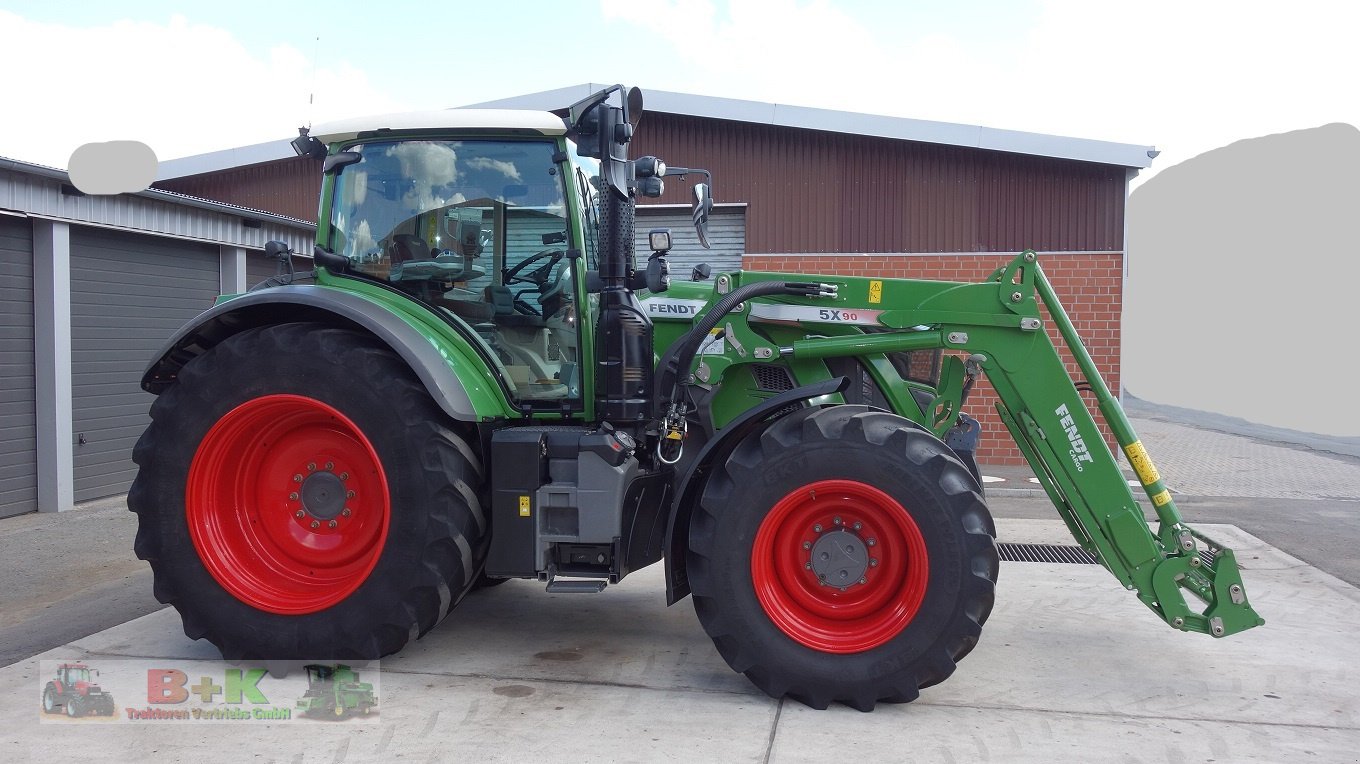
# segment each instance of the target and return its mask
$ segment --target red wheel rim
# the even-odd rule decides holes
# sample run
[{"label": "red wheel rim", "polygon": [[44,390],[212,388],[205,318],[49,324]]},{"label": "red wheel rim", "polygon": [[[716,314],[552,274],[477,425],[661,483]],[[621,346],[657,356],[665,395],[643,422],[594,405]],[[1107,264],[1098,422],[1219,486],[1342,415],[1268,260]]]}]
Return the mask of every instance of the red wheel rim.
[{"label": "red wheel rim", "polygon": [[282,614],[302,614],[320,611],[345,599],[365,581],[380,557],[390,522],[388,485],[377,453],[356,425],[333,407],[304,396],[280,394],[255,398],[231,410],[213,426],[198,447],[190,467],[186,489],[186,514],[191,538],[201,561],[215,580],[240,601],[262,610]]},{"label": "red wheel rim", "polygon": [[[752,552],[752,577],[756,595],[767,616],[785,634],[804,646],[824,652],[842,654],[862,652],[882,645],[900,633],[916,616],[927,588],[929,569],[925,540],[913,519],[896,500],[873,486],[851,480],[822,480],[799,487],[781,499],[767,514],[756,535]],[[839,546],[847,552],[840,565],[824,561]],[[849,569],[851,576],[862,568],[859,578],[835,580]]]}]

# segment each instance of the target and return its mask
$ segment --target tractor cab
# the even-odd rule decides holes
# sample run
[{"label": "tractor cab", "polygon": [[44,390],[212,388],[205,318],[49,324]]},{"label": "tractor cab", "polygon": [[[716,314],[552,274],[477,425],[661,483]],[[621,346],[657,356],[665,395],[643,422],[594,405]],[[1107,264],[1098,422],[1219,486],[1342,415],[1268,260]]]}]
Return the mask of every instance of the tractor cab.
[{"label": "tractor cab", "polygon": [[83,683],[88,684],[91,680],[91,669],[82,664],[62,664],[57,671],[57,678],[64,686],[72,688],[76,687]]},{"label": "tractor cab", "polygon": [[578,399],[582,396],[578,315],[579,285],[588,263],[580,263],[576,218],[580,197],[576,173],[566,158],[563,124],[549,115],[535,115],[534,130],[486,131],[488,138],[448,138],[451,130],[475,136],[477,124],[506,124],[506,117],[489,117],[483,112],[435,112],[419,130],[356,131],[351,142],[329,135],[323,138],[337,147],[326,162],[326,173],[332,175],[328,250],[348,259],[350,271],[382,282],[460,320],[471,327],[517,404]]}]

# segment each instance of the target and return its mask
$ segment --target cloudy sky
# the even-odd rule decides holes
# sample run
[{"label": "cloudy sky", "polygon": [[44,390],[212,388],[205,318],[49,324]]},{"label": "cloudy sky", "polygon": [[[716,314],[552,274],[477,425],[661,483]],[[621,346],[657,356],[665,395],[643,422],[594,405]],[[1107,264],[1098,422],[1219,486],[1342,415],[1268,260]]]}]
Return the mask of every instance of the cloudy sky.
[{"label": "cloudy sky", "polygon": [[[1155,146],[1163,152],[1136,184],[1196,155],[1243,140],[1337,123],[1360,125],[1358,4],[1342,2],[1015,0],[517,0],[508,3],[333,0],[327,3],[158,0],[0,0],[0,57],[6,76],[0,155],[60,167],[85,142],[139,139],[165,159],[291,137],[299,125],[356,115],[458,106],[588,82],[633,84],[648,88],[987,126]],[[1324,406],[1260,406],[1261,393],[1243,386],[1239,404],[1190,400],[1182,395],[1187,371],[1265,383],[1252,354],[1175,364],[1131,364],[1129,349],[1165,347],[1242,311],[1236,297],[1218,294],[1213,278],[1191,284],[1185,310],[1159,335],[1146,317],[1165,308],[1144,269],[1131,271],[1125,365],[1131,391],[1165,403],[1197,406],[1280,426],[1345,435],[1360,434],[1360,407],[1342,386]],[[1317,277],[1353,260],[1354,237],[1328,235],[1327,245],[1288,255],[1309,287],[1276,292],[1271,313],[1324,328],[1349,325],[1337,299],[1320,299],[1318,285],[1340,291],[1342,284]],[[1201,229],[1213,263],[1255,263]],[[1351,189],[1355,173],[1323,156],[1309,170],[1341,176]],[[1306,368],[1321,357],[1355,366],[1349,355],[1310,351],[1289,368]],[[1277,221],[1283,230],[1320,229],[1337,221],[1309,219]],[[1285,195],[1289,190],[1256,172],[1240,183]],[[1130,261],[1155,265],[1155,253],[1140,253],[1134,244]],[[1169,278],[1184,282],[1184,270],[1172,264]]]},{"label": "cloudy sky", "polygon": [[1354,35],[1358,13],[1348,3],[1301,0],[1293,3],[1048,0],[929,2],[899,0],[520,0],[514,3],[336,2],[325,3],[137,1],[119,3],[0,0],[0,26],[9,116],[0,121],[0,155],[63,167],[72,151],[85,141],[144,140],[164,159],[291,136],[299,124],[364,113],[455,106],[585,82],[625,82],[643,87],[999,127],[1158,146],[1163,152],[1152,172],[1233,140],[1336,122],[1360,123],[1353,73],[1360,70]]}]

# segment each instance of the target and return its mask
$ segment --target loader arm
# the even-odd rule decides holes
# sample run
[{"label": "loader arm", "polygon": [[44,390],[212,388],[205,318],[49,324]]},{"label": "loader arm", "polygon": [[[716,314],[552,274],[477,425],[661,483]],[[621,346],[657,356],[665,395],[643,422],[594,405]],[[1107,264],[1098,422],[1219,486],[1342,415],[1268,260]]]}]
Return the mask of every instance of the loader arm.
[{"label": "loader arm", "polygon": [[[997,411],[1075,539],[1145,604],[1174,628],[1222,637],[1265,623],[1249,605],[1233,551],[1185,525],[1171,496],[1120,405],[1105,384],[1032,251],[1027,249],[981,284],[821,277],[840,284],[836,301],[783,300],[784,305],[815,304],[837,316],[848,313],[860,321],[899,331],[830,336],[808,332],[777,351],[791,363],[808,359],[939,348],[966,352],[991,382],[999,398]],[[1077,363],[1083,387],[1095,397],[1096,407],[1131,463],[1156,514],[1156,528],[1151,527],[1044,325],[1050,320]],[[785,274],[741,273],[743,283]],[[753,309],[745,318],[756,321],[762,311]],[[786,309],[773,315],[798,316],[798,311]]]}]

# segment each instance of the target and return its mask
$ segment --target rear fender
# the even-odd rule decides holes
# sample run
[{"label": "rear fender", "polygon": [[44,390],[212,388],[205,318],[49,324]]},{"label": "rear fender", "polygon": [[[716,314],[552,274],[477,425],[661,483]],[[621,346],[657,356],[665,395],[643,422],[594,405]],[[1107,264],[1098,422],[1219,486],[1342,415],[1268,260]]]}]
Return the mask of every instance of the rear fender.
[{"label": "rear fender", "polygon": [[843,392],[850,382],[845,376],[830,379],[786,391],[742,413],[711,437],[677,481],[675,495],[668,521],[665,545],[667,604],[672,605],[690,593],[685,562],[690,518],[713,465],[722,463],[741,441],[753,432],[778,418],[770,416],[783,408],[822,396]]},{"label": "rear fender", "polygon": [[246,294],[217,304],[177,331],[150,363],[141,380],[142,389],[157,395],[173,384],[180,369],[192,359],[231,336],[251,328],[273,324],[312,321],[362,330],[387,345],[405,361],[441,408],[455,420],[473,422],[509,413],[505,393],[487,371],[489,364],[477,361],[478,353],[466,339],[422,331],[391,308],[351,291],[315,286],[283,286]]}]

